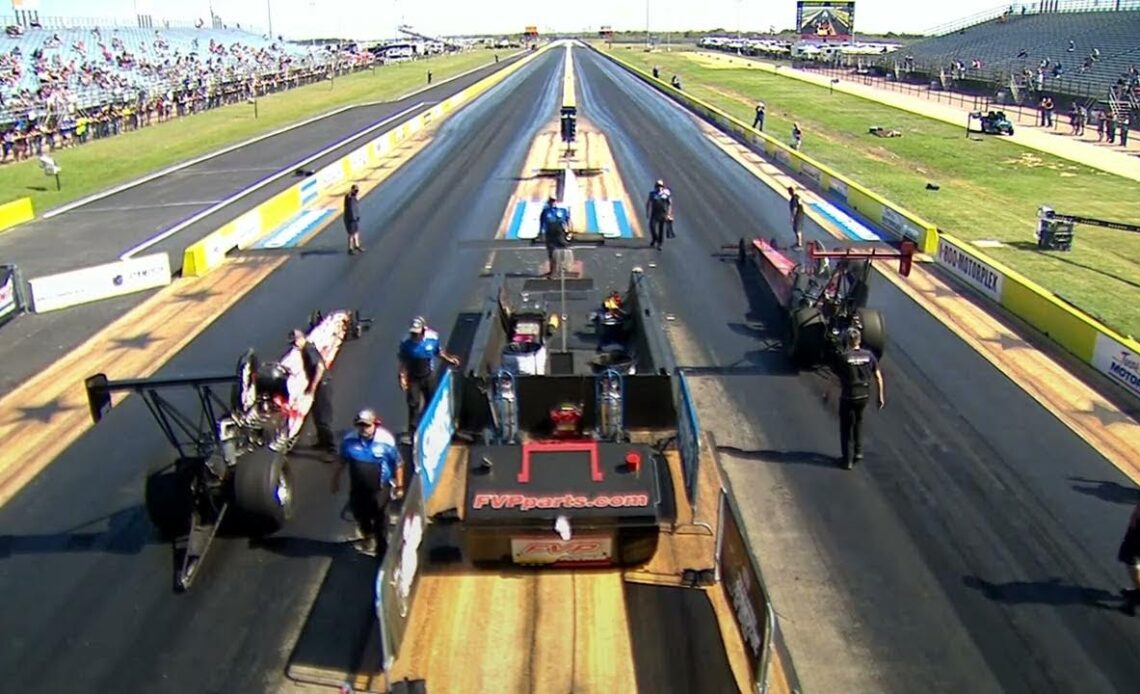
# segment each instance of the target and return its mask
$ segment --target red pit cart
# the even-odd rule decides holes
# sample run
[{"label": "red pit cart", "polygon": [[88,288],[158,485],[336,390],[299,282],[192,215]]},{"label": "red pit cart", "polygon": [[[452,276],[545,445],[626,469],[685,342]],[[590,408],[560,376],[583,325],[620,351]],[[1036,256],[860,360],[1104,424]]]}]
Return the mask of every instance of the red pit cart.
[{"label": "red pit cart", "polygon": [[[112,392],[138,392],[178,456],[173,465],[147,476],[145,503],[151,521],[182,556],[175,586],[180,590],[188,589],[205,554],[229,508],[233,505],[252,531],[261,535],[278,531],[293,514],[293,486],[286,456],[297,440],[314,400],[304,393],[307,385],[298,350],[291,346],[279,360],[259,363],[252,349],[239,359],[235,372],[195,377],[138,379],[111,381],[102,373],[85,379],[91,415],[97,424],[112,407]],[[323,317],[319,312],[311,316],[308,337],[331,367],[344,342],[360,337],[370,322],[352,311],[340,310]],[[187,398],[167,399],[161,391],[194,390],[197,408],[187,407]],[[230,391],[227,396],[218,391],[222,386]]]},{"label": "red pit cart", "polygon": [[861,330],[864,345],[881,359],[886,343],[885,321],[880,311],[865,308],[869,291],[870,263],[876,259],[898,259],[900,275],[907,277],[912,267],[915,243],[903,240],[899,250],[878,247],[868,248],[851,248],[828,251],[816,240],[808,244],[806,263],[802,263],[789,253],[779,250],[774,242],[756,238],[750,242],[741,239],[738,246],[738,259],[742,264],[751,256],[779,304],[788,312],[788,337],[786,343],[791,358],[797,366],[806,367],[829,363],[841,351],[848,328],[855,327]]}]

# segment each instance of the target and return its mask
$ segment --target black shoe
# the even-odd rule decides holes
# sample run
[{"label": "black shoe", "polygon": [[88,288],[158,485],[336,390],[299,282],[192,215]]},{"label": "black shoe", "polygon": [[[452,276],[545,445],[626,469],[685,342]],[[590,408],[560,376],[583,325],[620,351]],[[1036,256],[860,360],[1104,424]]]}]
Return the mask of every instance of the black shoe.
[{"label": "black shoe", "polygon": [[354,255],[356,251],[352,248],[349,248],[348,251],[348,255]]},{"label": "black shoe", "polygon": [[1121,594],[1124,599],[1124,603],[1119,610],[1128,616],[1136,616],[1136,608],[1140,603],[1140,589],[1133,589],[1125,589],[1121,590]]}]

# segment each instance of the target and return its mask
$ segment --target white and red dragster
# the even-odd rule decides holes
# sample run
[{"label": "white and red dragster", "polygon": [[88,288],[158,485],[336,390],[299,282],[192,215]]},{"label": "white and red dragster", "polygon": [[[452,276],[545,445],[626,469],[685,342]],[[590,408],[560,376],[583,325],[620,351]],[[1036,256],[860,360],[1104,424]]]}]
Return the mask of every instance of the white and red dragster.
[{"label": "white and red dragster", "polygon": [[[287,454],[297,440],[314,400],[305,392],[308,386],[299,351],[292,347],[278,361],[259,362],[252,349],[241,356],[235,373],[193,377],[157,378],[110,381],[105,374],[96,374],[85,380],[92,417],[98,423],[112,407],[112,393],[125,391],[139,394],[178,455],[175,463],[148,476],[146,487],[146,506],[151,519],[160,532],[174,541],[176,551],[185,552],[176,581],[178,589],[188,588],[220,524],[233,505],[257,533],[275,533],[292,516],[294,496]],[[324,316],[316,312],[311,318],[308,336],[331,368],[345,341],[359,337],[369,324],[354,311],[338,310]],[[198,413],[195,417],[161,394],[174,389],[192,389],[197,393]],[[220,385],[233,389],[228,398],[216,390]]]}]

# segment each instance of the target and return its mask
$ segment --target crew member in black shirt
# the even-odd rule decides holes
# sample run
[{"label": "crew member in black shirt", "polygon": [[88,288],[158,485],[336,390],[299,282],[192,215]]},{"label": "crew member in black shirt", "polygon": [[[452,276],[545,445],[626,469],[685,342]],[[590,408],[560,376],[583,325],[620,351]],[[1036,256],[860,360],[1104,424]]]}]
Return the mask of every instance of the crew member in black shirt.
[{"label": "crew member in black shirt", "polygon": [[334,454],[337,450],[337,445],[331,425],[332,413],[330,388],[326,363],[316,346],[309,342],[304,331],[295,329],[290,334],[290,342],[300,353],[304,370],[308,383],[305,393],[314,397],[311,413],[317,434],[316,448]]},{"label": "crew member in black shirt", "polygon": [[359,228],[361,218],[358,197],[360,188],[354,183],[344,198],[344,221],[348,238],[348,254],[363,253],[365,249],[360,245]]},{"label": "crew member in black shirt", "polygon": [[841,390],[839,408],[841,436],[842,463],[848,470],[863,459],[861,430],[864,410],[870,397],[871,379],[876,380],[879,410],[885,406],[883,379],[876,357],[871,351],[862,347],[860,329],[853,327],[848,330],[847,337],[848,346],[839,356],[837,367]]}]

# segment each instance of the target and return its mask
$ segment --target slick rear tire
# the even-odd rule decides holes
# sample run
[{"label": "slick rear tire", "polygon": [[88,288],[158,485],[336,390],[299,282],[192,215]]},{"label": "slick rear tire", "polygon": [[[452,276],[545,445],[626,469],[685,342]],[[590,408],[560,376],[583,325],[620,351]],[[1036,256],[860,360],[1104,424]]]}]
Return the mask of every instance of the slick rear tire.
[{"label": "slick rear tire", "polygon": [[884,317],[878,310],[870,309],[862,309],[857,312],[862,325],[862,344],[875,355],[877,359],[881,359],[885,350],[886,342],[886,330]]},{"label": "slick rear tire", "polygon": [[191,491],[191,476],[176,466],[152,474],[147,477],[145,491],[145,505],[150,520],[165,540],[171,540],[189,532],[193,503]]},{"label": "slick rear tire", "polygon": [[248,519],[250,532],[257,534],[270,534],[280,530],[294,514],[294,487],[287,458],[267,448],[253,450],[237,462],[234,478],[234,499],[237,509]]},{"label": "slick rear tire", "polygon": [[791,317],[788,344],[789,356],[794,366],[802,368],[816,365],[822,358],[826,335],[826,324],[818,309],[813,307],[806,307],[793,310]]}]

